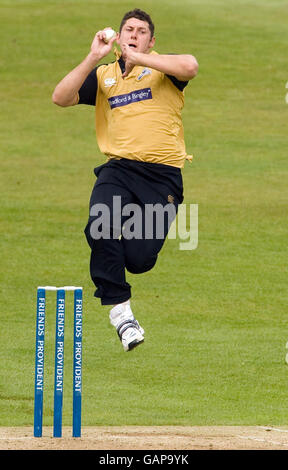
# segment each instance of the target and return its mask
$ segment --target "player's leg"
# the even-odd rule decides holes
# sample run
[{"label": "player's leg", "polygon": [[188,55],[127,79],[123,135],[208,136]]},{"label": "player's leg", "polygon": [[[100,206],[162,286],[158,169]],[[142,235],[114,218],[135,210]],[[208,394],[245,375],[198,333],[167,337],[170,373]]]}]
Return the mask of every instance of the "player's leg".
[{"label": "player's leg", "polygon": [[[177,214],[179,202],[176,198],[173,204],[166,204],[160,198],[152,217],[148,214],[145,205],[142,206],[142,219],[141,223],[142,227],[142,234],[141,238],[132,238],[126,234],[125,227],[125,223],[122,237],[124,249],[125,265],[126,268],[129,272],[137,274],[146,272],[152,269],[156,263],[159,253],[162,248],[169,231],[171,225]],[[147,210],[151,212],[151,207]]]},{"label": "player's leg", "polygon": [[[145,214],[145,205],[141,207],[141,211],[137,211],[139,220],[138,221],[142,233],[140,238],[138,226],[138,237],[131,238],[131,233],[126,227],[130,225],[128,220],[124,223],[124,227],[122,231],[122,244],[124,252],[125,262],[125,266],[128,271],[135,274],[139,274],[151,270],[155,264],[159,253],[166,239],[171,223],[175,219],[178,208],[178,203],[171,205],[167,212],[166,204],[162,203],[162,210],[158,211],[153,218],[153,224]],[[134,329],[136,333],[135,345],[140,344],[142,335],[144,341],[144,330],[138,325],[138,332]],[[130,304],[126,306],[122,304],[110,312],[110,320],[112,312],[117,311],[117,308],[122,308],[124,312],[129,312],[130,308]],[[123,322],[123,328],[127,327],[129,332],[129,322]],[[134,226],[134,231],[137,224],[137,219],[133,218]],[[157,208],[161,210],[161,203]],[[122,339],[122,343],[125,349],[124,343]]]},{"label": "player's leg", "polygon": [[[122,222],[121,209],[122,211],[122,204],[126,204],[130,202],[131,198],[128,191],[120,187],[109,184],[99,184],[96,182],[91,195],[90,204],[90,213],[88,222],[85,231],[86,238],[91,249],[90,266],[90,275],[97,289],[94,295],[101,299],[102,305],[114,305],[118,303],[124,302],[130,298],[131,294],[130,285],[126,282],[125,275],[125,260],[123,248],[120,238]],[[115,196],[121,204],[115,205]]]},{"label": "player's leg", "polygon": [[131,288],[125,278],[125,260],[123,244],[121,237],[122,225],[125,219],[122,215],[122,207],[133,200],[128,190],[117,186],[105,183],[102,184],[96,183],[91,196],[90,205],[90,215],[85,231],[87,240],[91,249],[90,266],[90,271],[91,277],[97,289],[94,295],[100,298],[102,305],[112,305],[109,317],[111,323],[116,329],[125,351],[128,351],[144,341],[144,331],[139,325],[133,314],[130,306]]}]

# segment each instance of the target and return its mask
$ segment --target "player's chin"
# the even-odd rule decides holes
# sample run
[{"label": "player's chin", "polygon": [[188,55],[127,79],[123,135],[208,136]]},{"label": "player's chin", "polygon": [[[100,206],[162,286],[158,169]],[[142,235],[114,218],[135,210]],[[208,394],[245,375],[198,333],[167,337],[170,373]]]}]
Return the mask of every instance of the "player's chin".
[{"label": "player's chin", "polygon": [[138,52],[138,48],[139,47],[135,46],[128,45],[130,51],[133,52]]}]

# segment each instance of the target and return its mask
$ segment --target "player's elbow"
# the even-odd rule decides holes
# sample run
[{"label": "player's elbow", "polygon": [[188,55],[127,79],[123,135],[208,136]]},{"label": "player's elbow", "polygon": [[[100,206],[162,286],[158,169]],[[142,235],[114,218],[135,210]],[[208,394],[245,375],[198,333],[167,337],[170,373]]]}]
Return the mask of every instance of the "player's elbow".
[{"label": "player's elbow", "polygon": [[57,105],[63,107],[73,106],[73,105],[77,104],[78,100],[78,94],[77,96],[73,96],[73,98],[69,97],[67,97],[58,91],[56,87],[52,95],[52,102]]},{"label": "player's elbow", "polygon": [[63,99],[59,93],[55,90],[54,91],[52,95],[52,102],[57,105],[62,107],[66,106],[65,101],[64,103]]},{"label": "player's elbow", "polygon": [[197,75],[199,66],[197,61],[195,57],[193,56],[189,56],[189,60],[188,60],[186,65],[187,69],[186,73],[189,78],[189,80],[194,78]]},{"label": "player's elbow", "polygon": [[176,78],[177,78],[182,81],[188,81],[192,79],[197,75],[198,69],[198,63],[194,56],[190,55],[185,55],[181,56],[181,63],[180,61],[181,68],[181,72],[177,75],[175,74]]}]

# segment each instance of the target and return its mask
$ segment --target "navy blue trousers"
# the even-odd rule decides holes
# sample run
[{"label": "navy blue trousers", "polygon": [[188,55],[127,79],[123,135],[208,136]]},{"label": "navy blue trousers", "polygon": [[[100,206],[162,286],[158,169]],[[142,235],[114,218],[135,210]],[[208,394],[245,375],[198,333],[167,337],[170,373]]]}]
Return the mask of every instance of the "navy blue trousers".
[{"label": "navy blue trousers", "polygon": [[[177,213],[178,205],[183,201],[183,188],[181,170],[167,165],[140,162],[124,159],[111,161],[94,169],[97,179],[91,194],[89,209],[89,218],[85,230],[86,239],[91,249],[90,266],[90,272],[91,278],[97,288],[94,295],[101,299],[102,305],[112,305],[124,302],[131,297],[131,286],[126,281],[125,270],[137,274],[146,272],[153,268],[169,230],[173,217]],[[144,215],[147,205],[151,207],[157,204],[172,210],[165,214],[161,230],[156,232],[156,222],[151,230],[149,226],[149,234],[147,238],[147,220]],[[129,234],[125,227],[125,222],[129,228]],[[137,211],[132,210],[137,204]],[[128,208],[132,208],[130,214]]]}]

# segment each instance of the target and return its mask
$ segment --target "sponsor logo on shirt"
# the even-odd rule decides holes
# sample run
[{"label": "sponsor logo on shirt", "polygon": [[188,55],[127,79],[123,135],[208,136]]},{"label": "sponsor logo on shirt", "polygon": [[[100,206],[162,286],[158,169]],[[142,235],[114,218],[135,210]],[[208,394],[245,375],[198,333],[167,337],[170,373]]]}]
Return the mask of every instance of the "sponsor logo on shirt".
[{"label": "sponsor logo on shirt", "polygon": [[145,88],[140,90],[136,90],[126,94],[111,97],[108,100],[111,109],[124,106],[129,105],[129,104],[152,99],[152,93],[151,88]]},{"label": "sponsor logo on shirt", "polygon": [[114,78],[107,78],[106,80],[105,78],[104,85],[106,87],[110,87],[116,84],[116,79]]}]

